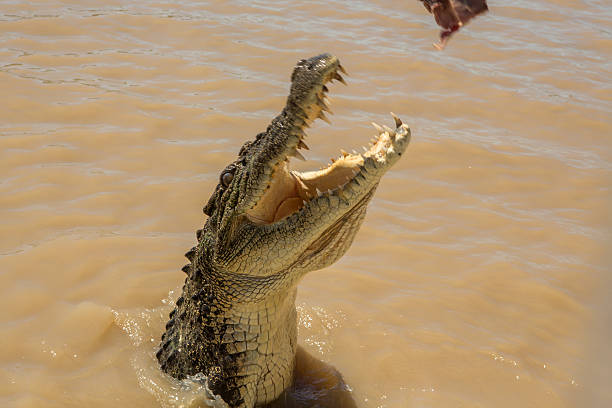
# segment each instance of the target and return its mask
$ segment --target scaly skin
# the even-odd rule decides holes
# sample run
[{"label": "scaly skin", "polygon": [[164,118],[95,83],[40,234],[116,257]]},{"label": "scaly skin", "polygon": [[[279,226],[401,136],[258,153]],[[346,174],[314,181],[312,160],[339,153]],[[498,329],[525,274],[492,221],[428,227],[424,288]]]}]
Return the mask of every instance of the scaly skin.
[{"label": "scaly skin", "polygon": [[163,371],[179,379],[200,373],[207,375],[209,389],[223,398],[231,407],[248,408],[265,405],[275,400],[292,385],[297,341],[296,285],[305,273],[328,266],[341,257],[349,247],[364,218],[367,204],[372,197],[382,175],[400,158],[410,139],[410,130],[396,116],[396,129],[377,127],[379,134],[370,148],[363,154],[344,154],[331,165],[320,171],[301,173],[289,170],[289,157],[302,157],[298,149],[306,149],[304,130],[317,118],[326,119],[323,112],[329,110],[325,96],[328,91],[325,84],[335,79],[344,82],[338,71],[345,72],[336,57],[324,54],[299,62],[293,71],[291,88],[285,108],[255,140],[244,144],[237,159],[221,172],[220,181],[204,210],[209,217],[203,229],[197,232],[197,245],[186,254],[191,263],[182,268],[187,274],[183,292],[170,316],[157,357]]}]

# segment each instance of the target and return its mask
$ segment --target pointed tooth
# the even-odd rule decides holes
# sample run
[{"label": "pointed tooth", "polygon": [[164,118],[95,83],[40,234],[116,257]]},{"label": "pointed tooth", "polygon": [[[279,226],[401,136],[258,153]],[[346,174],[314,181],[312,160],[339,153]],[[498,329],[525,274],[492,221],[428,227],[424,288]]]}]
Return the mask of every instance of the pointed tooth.
[{"label": "pointed tooth", "polygon": [[332,164],[335,163],[336,160],[334,158],[330,158]]},{"label": "pointed tooth", "polygon": [[364,146],[362,146],[362,149],[365,151],[363,152],[368,152],[368,149]]},{"label": "pointed tooth", "polygon": [[335,79],[342,83],[342,84],[347,85],[347,84],[341,75],[336,72],[337,73],[334,73],[333,79]]},{"label": "pointed tooth", "polygon": [[304,149],[306,150],[310,150],[308,146],[301,140],[298,143],[298,148]]},{"label": "pointed tooth", "polygon": [[320,197],[322,194],[322,192],[317,188],[316,187],[316,192],[318,197]]},{"label": "pointed tooth", "polygon": [[327,193],[328,195],[332,195],[333,193],[331,189],[328,189]]},{"label": "pointed tooth", "polygon": [[295,150],[291,155],[302,161],[306,161],[306,160],[302,154],[297,150]]},{"label": "pointed tooth", "polygon": [[352,152],[352,154],[357,155],[358,155],[357,151],[353,149]]},{"label": "pointed tooth", "polygon": [[328,92],[329,90],[324,84],[322,87],[323,92]]},{"label": "pointed tooth", "polygon": [[307,205],[307,201],[305,200],[303,200],[303,206],[306,206]]},{"label": "pointed tooth", "polygon": [[377,130],[379,134],[382,134],[384,130],[383,129],[381,126],[374,122],[371,122],[372,126]]},{"label": "pointed tooth", "polygon": [[343,157],[346,157],[350,154],[348,153],[342,149],[340,151]]},{"label": "pointed tooth", "polygon": [[396,128],[398,128],[403,124],[401,120],[397,115],[392,112],[390,112],[391,116],[394,118],[396,126]]},{"label": "pointed tooth", "polygon": [[338,66],[338,69],[344,74],[348,76],[349,75],[345,69],[340,63]]},{"label": "pointed tooth", "polygon": [[333,115],[334,114],[332,110],[329,107],[329,106],[324,103],[321,104],[321,109],[326,112],[328,112],[328,113]]},{"label": "pointed tooth", "polygon": [[318,117],[324,121],[331,125],[332,124],[328,117],[325,115],[323,111],[321,111]]},{"label": "pointed tooth", "polygon": [[323,108],[325,106],[325,102],[322,96],[317,95],[317,104],[319,105]]},{"label": "pointed tooth", "polygon": [[390,135],[395,135],[395,131],[387,126],[385,124],[383,127],[386,132]]}]

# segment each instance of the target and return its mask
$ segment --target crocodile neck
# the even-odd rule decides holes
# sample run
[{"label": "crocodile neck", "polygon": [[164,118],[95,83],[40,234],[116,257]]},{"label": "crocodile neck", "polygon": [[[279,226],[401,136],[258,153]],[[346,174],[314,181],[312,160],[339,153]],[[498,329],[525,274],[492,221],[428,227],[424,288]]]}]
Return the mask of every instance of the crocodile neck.
[{"label": "crocodile neck", "polygon": [[[279,393],[292,385],[297,345],[297,312],[295,306],[297,290],[295,283],[288,290],[284,279],[283,290],[273,290],[277,279],[246,276],[233,276],[233,279],[250,279],[260,290],[254,289],[255,293],[266,293],[260,296],[231,291],[239,285],[229,280],[232,276],[218,274],[209,268],[200,268],[190,270],[183,289],[183,295],[177,300],[175,310],[171,315],[160,351],[168,354],[162,369],[180,379],[202,372],[208,374],[208,386],[212,392],[220,396],[231,406],[248,405],[256,400],[260,403],[269,403],[278,397]],[[185,360],[191,363],[189,371],[185,372]]]}]

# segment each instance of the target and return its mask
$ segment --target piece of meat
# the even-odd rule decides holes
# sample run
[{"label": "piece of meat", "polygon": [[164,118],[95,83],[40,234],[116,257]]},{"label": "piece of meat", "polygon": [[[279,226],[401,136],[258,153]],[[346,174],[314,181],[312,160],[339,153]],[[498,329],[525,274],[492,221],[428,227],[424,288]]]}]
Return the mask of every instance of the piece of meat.
[{"label": "piece of meat", "polygon": [[439,49],[443,49],[450,37],[472,18],[489,10],[485,0],[421,0],[428,11],[433,14],[437,23],[442,29],[440,33],[440,43],[433,45]]}]

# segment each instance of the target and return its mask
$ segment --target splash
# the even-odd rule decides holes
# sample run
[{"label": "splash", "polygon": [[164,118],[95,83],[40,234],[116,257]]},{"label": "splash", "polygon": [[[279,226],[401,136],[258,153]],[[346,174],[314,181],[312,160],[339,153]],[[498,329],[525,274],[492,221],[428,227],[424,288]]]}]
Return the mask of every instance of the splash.
[{"label": "splash", "polygon": [[182,380],[178,380],[162,372],[159,367],[155,354],[159,345],[159,337],[163,330],[163,325],[167,315],[174,305],[174,293],[170,292],[168,298],[162,301],[162,306],[152,309],[138,308],[122,311],[113,311],[115,322],[128,336],[132,349],[131,363],[140,387],[150,393],[159,403],[164,408],[190,408],[203,407],[228,408],[227,404],[218,396],[212,394],[207,385],[206,377],[200,373]]}]

